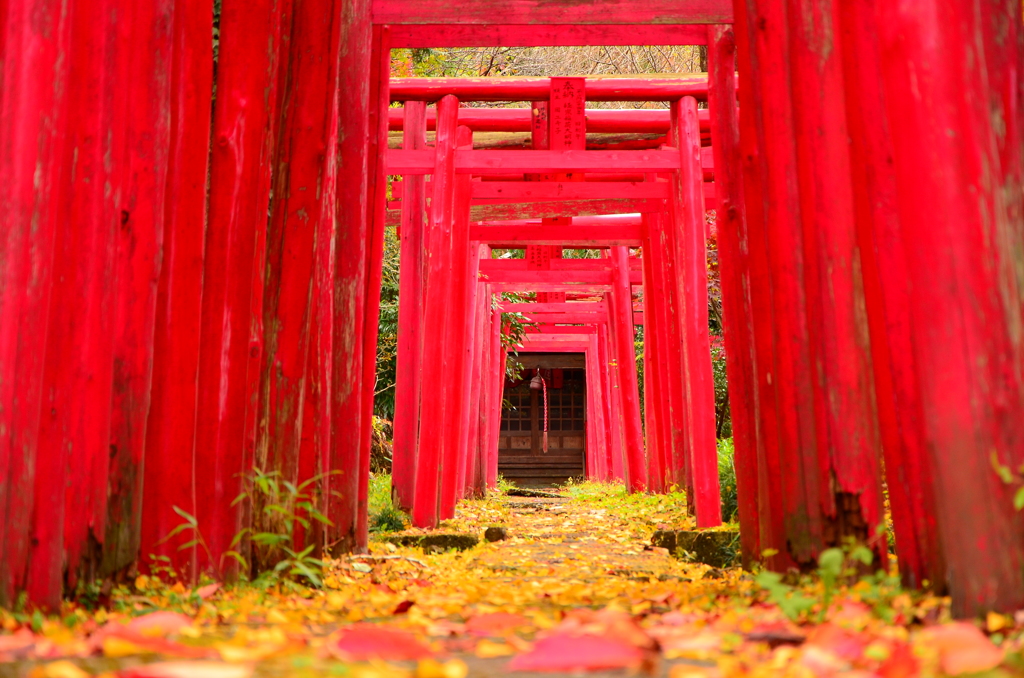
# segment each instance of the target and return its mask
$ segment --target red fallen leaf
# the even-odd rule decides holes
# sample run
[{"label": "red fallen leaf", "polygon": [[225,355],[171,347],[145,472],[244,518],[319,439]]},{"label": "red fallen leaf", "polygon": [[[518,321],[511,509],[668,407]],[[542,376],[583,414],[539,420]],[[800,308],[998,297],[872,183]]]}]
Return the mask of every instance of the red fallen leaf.
[{"label": "red fallen leaf", "polygon": [[157,636],[165,636],[179,632],[182,628],[191,626],[192,619],[182,614],[168,611],[158,611],[134,618],[125,626],[121,627],[124,631],[150,637]]},{"label": "red fallen leaf", "polygon": [[640,627],[630,615],[622,611],[607,609],[596,611],[581,609],[568,612],[565,618],[556,630],[563,632],[575,633],[579,635],[590,634],[624,642],[637,647],[648,649],[653,649],[657,643]]},{"label": "red fallen leaf", "polygon": [[213,596],[221,587],[221,583],[211,583],[213,584],[206,585],[194,590],[193,593],[198,596],[201,600],[205,600]]},{"label": "red fallen leaf", "polygon": [[242,664],[228,664],[210,661],[196,662],[159,662],[132,667],[119,671],[116,675],[120,678],[249,678],[253,671],[253,666]]},{"label": "red fallen leaf", "polygon": [[851,662],[861,657],[867,644],[863,639],[852,633],[831,624],[822,624],[812,630],[806,640],[807,644],[819,647],[827,650],[838,657]]},{"label": "red fallen leaf", "polygon": [[392,612],[392,615],[397,615],[406,613],[416,602],[407,599],[402,601],[396,606]]},{"label": "red fallen leaf", "polygon": [[511,613],[498,612],[478,615],[468,619],[465,626],[467,632],[473,635],[484,637],[491,636],[500,636],[514,629],[530,625],[530,621],[525,616]]},{"label": "red fallen leaf", "polygon": [[395,661],[423,659],[433,657],[432,652],[411,634],[403,631],[366,624],[359,624],[339,630],[327,643],[328,650],[338,658],[344,661],[364,661],[375,659]]},{"label": "red fallen leaf", "polygon": [[593,635],[578,635],[558,634],[549,636],[537,642],[530,652],[515,657],[508,665],[509,670],[552,672],[608,669],[638,667],[644,662],[644,652],[639,648],[620,641]]},{"label": "red fallen leaf", "polygon": [[414,579],[408,581],[408,585],[412,585],[422,587],[424,588],[432,586],[432,582],[428,580],[418,578]]},{"label": "red fallen leaf", "polygon": [[28,628],[23,628],[10,635],[0,635],[0,656],[3,660],[8,661],[25,655],[34,648],[37,640],[32,632]]},{"label": "red fallen leaf", "polygon": [[932,627],[923,631],[922,636],[927,639],[939,650],[941,667],[944,672],[951,675],[979,672],[993,669],[1001,664],[1004,658],[1005,652],[994,644],[974,625],[962,622]]},{"label": "red fallen leaf", "polygon": [[879,667],[876,672],[881,678],[914,678],[920,674],[920,663],[913,653],[912,649],[907,643],[898,643],[893,646],[890,654]]},{"label": "red fallen leaf", "polygon": [[395,592],[391,587],[386,584],[382,583],[375,584],[376,589],[381,592],[390,594]]}]

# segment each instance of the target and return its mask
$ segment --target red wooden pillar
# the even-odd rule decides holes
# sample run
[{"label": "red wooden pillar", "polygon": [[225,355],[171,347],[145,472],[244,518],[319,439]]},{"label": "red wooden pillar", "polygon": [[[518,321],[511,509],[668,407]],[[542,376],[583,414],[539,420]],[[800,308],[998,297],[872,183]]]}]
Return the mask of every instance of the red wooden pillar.
[{"label": "red wooden pillar", "polygon": [[933,482],[928,467],[927,449],[909,318],[909,283],[902,235],[896,209],[896,180],[891,163],[892,141],[884,109],[876,19],[873,6],[854,3],[839,4],[849,135],[855,142],[850,145],[852,186],[871,342],[880,433],[885,456],[887,483],[901,577],[908,587],[920,587],[926,579],[939,592],[945,589],[945,569],[936,520]]},{"label": "red wooden pillar", "polygon": [[[45,372],[55,239],[66,216],[61,203],[66,197],[61,188],[65,174],[68,110],[66,88],[53,87],[55,82],[67,82],[70,63],[70,24],[66,2],[21,2],[16,0],[5,2],[6,23],[0,22],[0,43],[5,57],[0,62],[0,185],[0,319],[0,445],[0,593],[0,605],[12,606],[25,583],[33,536],[46,538],[50,552],[38,554],[52,570],[54,557],[60,565],[59,534],[46,535],[33,530],[33,500],[39,475],[55,467],[62,475],[49,477],[54,486],[41,488],[44,502],[59,494],[63,476],[62,461],[51,454],[38,458]],[[52,586],[48,580],[34,594],[52,598]]]},{"label": "red wooden pillar", "polygon": [[[617,366],[612,350],[610,322],[601,324],[598,329],[599,356],[599,366],[602,378],[602,389],[605,394],[603,401],[605,428],[605,435],[607,443],[607,467],[609,480],[624,480],[623,467],[623,450],[622,446],[620,406],[617,376]],[[611,304],[609,299],[610,295],[605,295],[609,308]]]},{"label": "red wooden pillar", "polygon": [[[587,455],[591,467],[592,479],[600,481],[608,481],[608,436],[604,413],[604,405],[608,396],[604,389],[600,358],[599,333],[590,334],[588,351],[586,356],[587,376],[588,408],[587,412],[588,426]],[[600,324],[594,328],[600,332]]]},{"label": "red wooden pillar", "polygon": [[801,527],[810,523],[806,506],[819,506],[818,485],[803,478],[816,465],[817,455],[814,417],[805,415],[813,411],[812,366],[810,362],[808,330],[806,326],[803,281],[804,256],[799,226],[799,196],[797,188],[792,105],[788,86],[766,74],[782,70],[789,60],[788,33],[784,8],[751,0],[736,21],[740,76],[751,73],[751,107],[741,106],[741,142],[746,163],[745,198],[756,277],[752,275],[752,288],[771,292],[752,298],[758,347],[759,401],[765,435],[765,462],[758,465],[761,506],[761,549],[777,549],[778,553],[767,561],[774,570],[794,566],[794,561],[809,562],[815,557],[806,534],[790,545],[786,528],[787,516],[797,516]]},{"label": "red wooden pillar", "polygon": [[251,473],[256,380],[262,347],[262,280],[278,79],[277,74],[281,13],[278,3],[268,0],[255,3],[227,0],[222,7],[216,102],[213,121],[207,238],[203,289],[198,408],[196,431],[196,506],[202,532],[214,562],[207,565],[218,571],[222,554],[230,548],[231,540],[248,519],[243,504],[230,507],[240,488],[239,474]]},{"label": "red wooden pillar", "polygon": [[665,460],[666,483],[676,485],[685,490],[688,497],[692,497],[692,473],[688,449],[688,411],[686,405],[685,377],[681,333],[681,308],[677,293],[678,265],[675,254],[678,234],[668,225],[672,223],[667,213],[656,213],[648,216],[648,228],[652,273],[650,286],[645,285],[645,318],[656,325],[663,342],[660,346],[662,358],[659,372],[665,385],[662,397],[666,410],[663,427],[666,444],[664,452]]},{"label": "red wooden pillar", "polygon": [[[846,534],[870,543],[880,561],[886,551],[885,541],[875,531],[883,522],[879,459],[881,450],[878,429],[859,249],[854,221],[841,45],[823,46],[832,39],[832,26],[836,25],[838,4],[824,0],[791,0],[789,18],[791,47],[790,58],[793,82],[794,125],[803,230],[807,316],[814,370],[816,432],[818,443],[818,478],[820,506],[811,508],[811,515],[820,512],[823,547],[837,542]],[[807,16],[815,16],[819,21],[807,22]]]},{"label": "red wooden pillar", "polygon": [[694,501],[698,528],[720,525],[721,518],[714,419],[714,391],[708,331],[706,247],[702,172],[700,162],[700,138],[696,102],[691,96],[672,103],[672,121],[674,140],[680,149],[681,168],[675,180],[670,200],[676,237],[675,262],[678,268],[677,296],[680,300],[682,344],[688,415],[689,445],[693,473]]},{"label": "red wooden pillar", "polygon": [[[415,473],[417,431],[419,422],[421,361],[421,332],[423,296],[425,185],[425,176],[410,175],[403,179],[404,191],[402,198],[399,307],[392,475],[393,494],[397,505],[407,510],[411,507]],[[404,143],[402,147],[410,151],[426,147],[426,106],[424,102],[405,102]]]},{"label": "red wooden pillar", "polygon": [[[301,446],[308,417],[300,415],[309,390],[309,379],[315,379],[308,353],[315,344],[312,337],[315,330],[313,286],[318,228],[322,215],[324,179],[326,174],[325,153],[329,140],[333,90],[333,22],[324,22],[322,4],[300,1],[295,4],[287,66],[281,80],[287,85],[283,93],[282,126],[275,167],[273,203],[267,238],[266,291],[262,311],[266,350],[262,360],[258,412],[258,440],[254,462],[259,468],[281,472],[282,479],[295,483],[315,475],[314,448]],[[301,459],[304,450],[311,459]]]},{"label": "red wooden pillar", "polygon": [[[472,319],[472,289],[476,284],[478,261],[470,252],[469,229],[469,215],[472,179],[467,173],[455,177],[455,201],[450,242],[451,254],[450,282],[445,286],[449,301],[449,318],[445,348],[446,386],[441,395],[445,400],[445,420],[444,461],[442,465],[440,520],[454,518],[460,475],[464,470],[464,458],[467,451],[465,434],[468,427],[470,366],[469,359]],[[463,126],[457,130],[457,149],[472,150],[472,130]]]},{"label": "red wooden pillar", "polygon": [[145,567],[150,553],[169,557],[183,577],[196,575],[195,548],[179,550],[178,546],[194,538],[186,534],[163,541],[183,519],[172,509],[176,506],[195,516],[194,452],[204,251],[212,85],[212,0],[180,0],[175,11],[171,68],[170,145],[165,213],[164,256],[157,293],[152,392],[146,435],[146,457],[143,492],[140,558]]},{"label": "red wooden pillar", "polygon": [[503,334],[504,330],[500,308],[495,306],[491,310],[490,335],[490,348],[494,362],[491,372],[488,391],[490,400],[488,406],[491,418],[489,429],[485,474],[486,490],[497,489],[498,463],[498,449],[507,356],[503,343]]},{"label": "red wooden pillar", "polygon": [[[466,202],[466,246],[468,250],[467,264],[465,268],[467,276],[464,284],[466,305],[464,324],[464,340],[461,390],[464,401],[460,409],[459,448],[456,484],[456,500],[464,498],[468,475],[469,459],[472,453],[475,424],[478,420],[474,398],[474,374],[478,364],[476,327],[478,323],[477,292],[479,285],[477,281],[480,257],[480,244],[468,240],[469,201],[469,188],[468,184],[465,188]],[[467,130],[471,140],[473,134]]]},{"label": "red wooden pillar", "polygon": [[336,236],[334,248],[332,355],[329,419],[330,423],[330,494],[328,498],[328,516],[334,524],[328,531],[327,543],[330,549],[340,553],[353,551],[358,543],[360,455],[362,442],[363,412],[362,383],[364,351],[363,346],[367,281],[367,260],[371,247],[370,205],[373,198],[369,180],[372,165],[369,155],[371,133],[370,114],[377,101],[371,98],[372,36],[369,0],[343,0],[341,36],[343,46],[337,78],[339,106]]},{"label": "red wooden pillar", "polygon": [[[740,139],[745,223],[747,227],[750,276],[750,314],[754,336],[754,367],[755,421],[757,464],[757,527],[762,550],[785,542],[781,492],[775,491],[782,480],[779,451],[780,431],[777,409],[778,374],[774,374],[775,342],[772,279],[769,265],[768,222],[771,193],[767,182],[768,160],[763,149],[768,142],[768,119],[765,113],[769,100],[773,105],[784,106],[788,96],[763,84],[761,64],[779,44],[774,33],[763,34],[754,0],[737,7],[734,25],[736,43],[739,86],[747,95],[750,105],[740,107]],[[793,563],[787,552],[780,551],[766,562],[777,570]],[[774,119],[788,127],[788,118]]]},{"label": "red wooden pillar", "polygon": [[713,26],[709,28],[709,93],[715,172],[715,184],[718,202],[716,214],[722,293],[724,336],[734,448],[734,464],[737,482],[738,518],[741,525],[741,541],[744,564],[748,567],[760,556],[758,513],[757,386],[751,294],[750,243],[744,216],[737,108],[735,39],[732,26]]},{"label": "red wooden pillar", "polygon": [[[426,284],[425,288],[423,346],[421,355],[423,360],[422,377],[424,385],[440,384],[451,377],[444,362],[446,334],[450,322],[451,246],[455,204],[455,179],[454,153],[457,143],[458,100],[449,95],[439,101],[436,140],[436,163],[432,178],[433,192],[428,216]],[[441,477],[444,472],[445,416],[447,397],[424,398],[421,407],[417,468],[412,514],[413,524],[419,527],[435,527],[438,521]]]},{"label": "red wooden pillar", "polygon": [[[1016,467],[1024,434],[1021,379],[1022,335],[1019,269],[1021,253],[1011,248],[1012,236],[1021,226],[1010,220],[1001,191],[1000,137],[990,109],[990,74],[986,72],[983,19],[974,2],[927,2],[912,11],[898,5],[877,6],[886,110],[892,133],[897,200],[909,279],[909,318],[936,503],[954,615],[973,616],[988,609],[1011,610],[1024,605],[1024,543],[1021,539],[1021,517],[1011,504],[1014,487],[1001,482],[992,461]],[[1008,1],[997,5],[1018,22],[1020,9]]]},{"label": "red wooden pillar", "polygon": [[631,287],[629,281],[629,269],[628,248],[620,245],[611,249],[612,277],[609,310],[609,323],[614,325],[615,354],[618,367],[623,432],[625,481],[630,491],[635,492],[645,491],[647,485],[646,470],[636,371]]},{"label": "red wooden pillar", "polygon": [[471,243],[476,252],[477,265],[473,269],[472,284],[474,288],[471,309],[473,324],[470,345],[471,351],[469,377],[470,402],[465,469],[461,481],[461,497],[482,497],[484,484],[477,473],[483,468],[481,457],[489,416],[485,403],[486,389],[482,383],[489,375],[489,335],[486,322],[490,319],[490,300],[486,283],[478,280],[479,259],[490,259],[490,246]]},{"label": "red wooden pillar", "polygon": [[658,333],[662,329],[653,312],[656,302],[652,304],[653,271],[650,253],[653,248],[649,238],[649,215],[644,215],[645,237],[643,241],[642,262],[644,299],[645,311],[649,313],[644,329],[644,391],[643,396],[644,400],[647,472],[649,489],[653,492],[663,492],[665,488],[665,477],[664,456],[671,443],[665,436],[665,412],[662,408],[666,388],[661,378],[661,361],[662,341]]},{"label": "red wooden pillar", "polygon": [[149,413],[157,287],[161,266],[164,230],[166,184],[170,134],[170,73],[174,0],[164,0],[133,8],[131,83],[129,90],[128,113],[127,181],[122,198],[122,223],[115,256],[114,275],[119,293],[113,316],[114,336],[114,373],[109,451],[108,510],[100,574],[109,575],[132,564],[138,555],[147,417]]},{"label": "red wooden pillar", "polygon": [[387,146],[390,68],[390,29],[386,26],[373,26],[370,80],[370,136],[368,176],[370,183],[370,197],[368,221],[371,227],[367,266],[366,288],[364,292],[365,316],[362,341],[363,349],[361,388],[361,419],[358,476],[358,501],[356,515],[356,549],[363,551],[368,547],[368,502],[372,424],[376,378],[376,361],[387,202],[387,184],[385,160]]}]

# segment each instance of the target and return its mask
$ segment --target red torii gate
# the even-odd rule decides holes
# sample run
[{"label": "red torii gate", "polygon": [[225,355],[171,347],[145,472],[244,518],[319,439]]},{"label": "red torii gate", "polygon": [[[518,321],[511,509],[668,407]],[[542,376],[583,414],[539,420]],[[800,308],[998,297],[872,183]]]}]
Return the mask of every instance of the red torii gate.
[{"label": "red torii gate", "polygon": [[[708,44],[710,121],[743,544],[748,561],[773,548],[769,568],[811,567],[818,553],[845,535],[870,537],[881,516],[879,450],[884,456],[902,575],[908,584],[950,588],[956,614],[1024,606],[1024,522],[1012,503],[1024,457],[1024,350],[1021,337],[1022,202],[1021,7],[1015,0],[928,0],[921,5],[839,3],[832,0],[657,0],[581,3],[552,1],[328,0],[292,3],[223,0],[214,116],[212,121],[212,0],[7,0],[0,23],[0,527],[0,603],[26,590],[31,600],[52,606],[79,576],[110,575],[151,554],[167,554],[184,570],[216,569],[232,535],[253,518],[229,503],[253,463],[294,478],[335,471],[321,486],[334,526],[324,540],[339,550],[363,545],[380,261],[387,214],[383,158],[388,129],[388,55],[390,47],[633,43],[640,24],[651,43]],[[180,521],[175,505],[196,516],[212,554],[159,541]],[[736,120],[736,71],[744,103]],[[992,467],[1012,469],[1008,485]]]}]

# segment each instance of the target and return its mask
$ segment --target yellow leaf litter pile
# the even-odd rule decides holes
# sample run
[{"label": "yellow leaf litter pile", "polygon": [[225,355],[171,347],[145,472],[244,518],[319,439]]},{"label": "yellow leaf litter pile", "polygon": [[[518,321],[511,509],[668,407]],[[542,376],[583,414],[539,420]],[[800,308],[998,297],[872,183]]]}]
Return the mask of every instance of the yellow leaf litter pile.
[{"label": "yellow leaf litter pile", "polygon": [[67,603],[59,615],[0,612],[0,676],[43,678],[248,678],[252,676],[338,676],[344,678],[447,678],[549,674],[689,678],[871,676],[883,678],[979,674],[994,678],[1024,674],[1021,652],[1024,616],[993,615],[973,622],[950,622],[947,599],[901,590],[893,571],[849,577],[829,588],[817,577],[793,578],[774,587],[737,567],[719,569],[681,559],[649,544],[655,528],[692,528],[682,496],[627,495],[621,486],[587,483],[562,489],[560,498],[493,497],[461,503],[456,518],[437,531],[482,534],[488,526],[505,526],[508,538],[462,551],[427,552],[374,539],[369,554],[329,561],[321,590],[282,580],[269,585],[211,583],[196,588],[150,575],[117,590],[106,608],[91,608],[83,601]]}]

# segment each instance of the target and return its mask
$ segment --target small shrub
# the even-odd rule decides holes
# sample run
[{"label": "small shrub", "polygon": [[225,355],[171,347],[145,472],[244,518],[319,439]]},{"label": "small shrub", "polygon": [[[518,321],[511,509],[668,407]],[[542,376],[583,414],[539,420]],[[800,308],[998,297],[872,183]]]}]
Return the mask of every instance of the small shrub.
[{"label": "small shrub", "polygon": [[382,533],[400,531],[409,526],[409,520],[405,513],[393,505],[391,482],[391,475],[384,473],[371,473],[369,484],[368,510],[369,518],[369,528],[371,532]]}]

